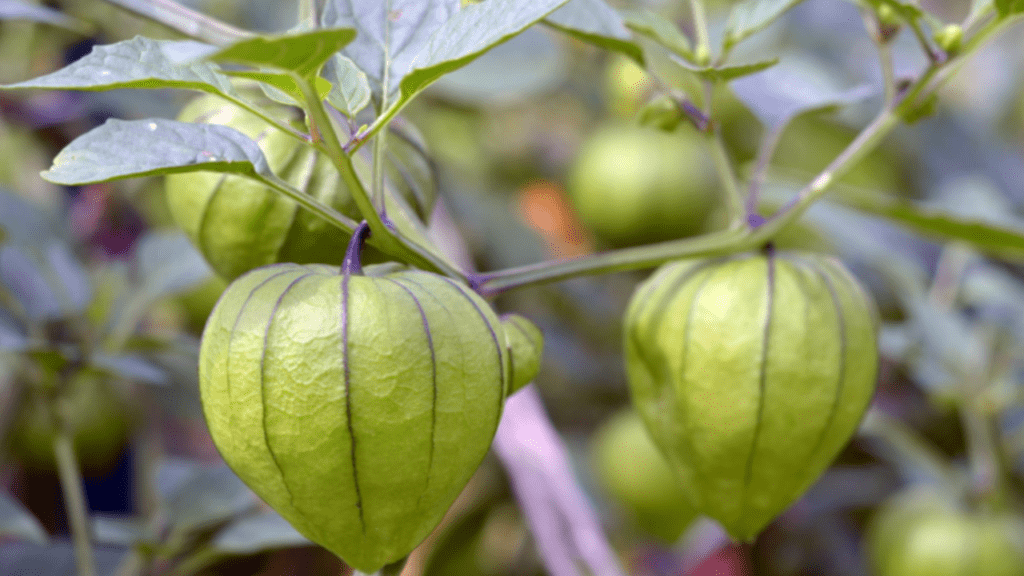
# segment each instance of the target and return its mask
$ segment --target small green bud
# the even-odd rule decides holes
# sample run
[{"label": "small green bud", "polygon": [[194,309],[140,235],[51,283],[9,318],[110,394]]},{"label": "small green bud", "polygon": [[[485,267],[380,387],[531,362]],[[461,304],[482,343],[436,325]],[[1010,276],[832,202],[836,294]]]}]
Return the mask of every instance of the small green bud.
[{"label": "small green bud", "polygon": [[532,322],[524,317],[517,314],[506,314],[501,317],[501,322],[506,338],[506,346],[511,357],[511,363],[512,369],[508,394],[512,394],[531,382],[539,372],[543,349],[543,335],[539,328]]},{"label": "small green bud", "polygon": [[963,37],[963,30],[961,26],[956,24],[948,24],[936,32],[933,37],[938,46],[946,52],[950,56],[955,56],[959,51],[962,45]]}]

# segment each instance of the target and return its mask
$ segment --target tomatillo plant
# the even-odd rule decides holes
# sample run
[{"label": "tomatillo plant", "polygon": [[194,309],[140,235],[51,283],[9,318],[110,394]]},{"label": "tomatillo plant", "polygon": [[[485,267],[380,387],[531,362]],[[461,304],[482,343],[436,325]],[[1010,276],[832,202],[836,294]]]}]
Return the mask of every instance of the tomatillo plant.
[{"label": "tomatillo plant", "polygon": [[[243,483],[273,509],[258,521],[278,526],[285,542],[316,542],[358,571],[395,574],[408,558],[430,553],[432,531],[461,513],[457,501],[494,443],[523,516],[517,533],[530,533],[545,570],[557,576],[624,574],[530,381],[575,399],[574,376],[608,381],[609,414],[624,407],[627,389],[638,416],[597,437],[606,484],[664,540],[679,539],[697,513],[715,519],[734,540],[753,542],[841,458],[875,395],[882,353],[906,366],[940,355],[933,372],[906,370],[931,385],[939,373],[982,374],[951,396],[970,409],[966,430],[977,497],[993,515],[960,515],[951,534],[1010,532],[1011,511],[1003,440],[988,419],[1014,403],[986,388],[999,379],[1019,381],[1018,353],[995,336],[975,346],[954,342],[947,357],[879,322],[871,296],[853,274],[877,231],[823,202],[825,240],[801,237],[800,218],[839,182],[900,187],[903,171],[852,180],[860,161],[892,159],[872,154],[897,127],[938,111],[937,94],[964,62],[1024,13],[1021,2],[977,2],[962,22],[948,22],[911,2],[856,0],[854,4],[878,55],[879,99],[859,91],[831,91],[784,75],[775,54],[735,56],[743,42],[784,18],[800,1],[728,2],[728,15],[689,0],[681,12],[620,11],[600,0],[404,0],[301,0],[297,26],[276,35],[244,31],[171,2],[111,1],[186,36],[176,40],[132,39],[101,46],[59,71],[4,87],[10,90],[179,89],[203,93],[172,119],[110,120],[67,143],[43,178],[95,194],[97,184],[150,176],[165,177],[169,214],[227,286],[205,323],[196,358],[174,374],[199,391],[202,415],[239,494],[236,510],[188,522],[165,521],[188,497],[154,498],[120,573],[193,574],[229,554],[252,553],[239,535],[271,531],[232,523],[252,511]],[[90,290],[53,289],[53,281],[81,277],[61,250],[23,239],[27,211],[3,206],[0,225],[20,248],[0,247],[0,346],[45,367],[58,383],[92,361],[128,380],[162,381],[139,355],[163,347],[156,320],[142,321],[147,305],[210,280],[199,260],[171,269],[146,264],[184,252],[155,247],[130,267],[144,288],[124,309],[89,311],[99,343],[65,343],[53,326],[80,321]],[[1024,237],[1012,216],[974,218],[870,191],[835,198],[854,209],[1005,259],[1024,258]],[[414,125],[454,89],[470,122],[487,122],[516,168],[487,166],[466,177],[436,164]],[[909,266],[885,268],[926,336],[954,333],[958,282],[969,267],[942,261],[932,293],[916,285],[925,272]],[[488,198],[488,191],[521,190],[529,180],[564,180],[575,214],[556,185],[519,208],[532,227],[570,236],[581,221],[598,241],[573,243],[585,255],[500,269],[534,246],[504,200]],[[584,110],[601,88],[581,92],[569,69],[585,77],[591,55],[597,87],[609,57],[642,84],[628,116],[614,121]],[[82,575],[95,575],[87,513],[71,448],[73,422],[67,420],[54,439]],[[881,105],[873,119],[825,147],[822,116],[865,102]],[[926,64],[909,77],[897,79],[893,64],[901,30],[912,36]],[[562,298],[513,299],[504,292],[572,279],[576,306]],[[510,544],[496,573],[529,573],[532,559]],[[650,494],[611,477],[629,457],[636,474],[651,473]],[[521,35],[539,24],[575,39],[571,55],[551,37]],[[653,276],[588,284],[582,277],[654,269]],[[908,571],[914,543],[878,564]],[[584,429],[606,416],[596,412],[554,419]],[[971,311],[1010,289],[992,290],[989,277]],[[550,91],[543,116],[522,102]],[[601,330],[615,334],[615,348],[600,349]],[[502,82],[516,83],[518,101],[507,102]],[[112,288],[105,300],[129,299]],[[443,91],[430,86],[450,73]],[[700,549],[689,533],[682,547]]]}]

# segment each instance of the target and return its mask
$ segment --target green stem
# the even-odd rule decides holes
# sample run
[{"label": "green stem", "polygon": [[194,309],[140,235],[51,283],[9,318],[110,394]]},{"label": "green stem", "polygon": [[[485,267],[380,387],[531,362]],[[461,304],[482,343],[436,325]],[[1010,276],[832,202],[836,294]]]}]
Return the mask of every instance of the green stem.
[{"label": "green stem", "polygon": [[367,222],[372,232],[371,244],[399,260],[426,269],[445,274],[454,278],[463,278],[462,274],[441,259],[422,247],[402,236],[388,227],[374,206],[372,200],[356,173],[350,157],[346,152],[322,101],[311,83],[301,76],[295,75],[293,77],[304,94],[308,112],[328,155],[341,175],[363,217]]},{"label": "green stem", "polygon": [[991,21],[966,43],[960,56],[945,63],[931,65],[894,106],[886,106],[826,168],[798,192],[794,199],[756,229],[743,228],[721,231],[698,237],[605,252],[570,260],[547,262],[508,269],[474,276],[474,286],[483,294],[493,295],[511,289],[583,276],[650,268],[671,260],[690,257],[720,255],[754,248],[765,243],[801,216],[808,207],[821,198],[831,185],[878,145],[900,122],[902,117],[947,82],[968,57],[987,39],[1017,19],[1001,19]]},{"label": "green stem", "polygon": [[372,197],[376,208],[380,214],[386,215],[384,183],[384,165],[386,146],[386,137],[388,130],[382,130],[374,136]]},{"label": "green stem", "polygon": [[697,36],[697,45],[694,51],[694,58],[698,65],[704,66],[708,64],[711,58],[710,43],[707,21],[704,5],[702,0],[689,0],[694,29]]},{"label": "green stem", "polygon": [[252,33],[235,27],[202,13],[193,10],[170,0],[105,0],[108,2],[148,19],[164,25],[192,38],[219,46],[231,44],[251,37]]},{"label": "green stem", "polygon": [[711,137],[711,145],[714,162],[721,182],[726,194],[727,207],[730,221],[730,227],[737,228],[743,225],[747,212],[744,205],[744,201],[726,147],[720,128],[716,123],[712,123],[713,129]]},{"label": "green stem", "polygon": [[56,421],[54,442],[53,447],[67,515],[74,547],[79,576],[96,576],[97,572],[92,547],[88,514],[88,506],[82,483],[82,477],[74,450],[71,434],[60,409],[56,409],[53,420]]}]

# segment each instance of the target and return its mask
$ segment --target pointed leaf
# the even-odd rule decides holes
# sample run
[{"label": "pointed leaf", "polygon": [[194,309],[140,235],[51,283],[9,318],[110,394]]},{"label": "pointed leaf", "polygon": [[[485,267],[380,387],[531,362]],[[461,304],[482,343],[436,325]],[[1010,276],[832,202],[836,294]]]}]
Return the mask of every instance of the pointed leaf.
[{"label": "pointed leaf", "polygon": [[979,250],[995,257],[1018,262],[1024,262],[1024,228],[984,222],[976,217],[967,217],[882,194],[860,191],[856,194],[833,195],[830,199],[865,212],[885,217],[932,237],[965,241]]},{"label": "pointed leaf", "polygon": [[725,82],[742,77],[758,73],[778,64],[779,58],[759,62],[744,64],[735,64],[713,67],[695,67],[687,63],[679,58],[675,60],[680,63],[683,67],[702,78],[714,82]]},{"label": "pointed leaf", "polygon": [[438,95],[450,101],[471,106],[509,106],[554,89],[563,83],[570,65],[563,48],[556,43],[552,36],[539,27],[531,27],[508,41],[491,49],[468,65],[438,79],[429,89],[432,96]]},{"label": "pointed leaf", "polygon": [[110,119],[104,124],[75,139],[57,155],[50,170],[40,174],[45,179],[56,184],[77,185],[151,175],[204,170],[229,173],[270,176],[271,172],[262,152],[256,143],[235,129],[215,124],[194,124],[161,119],[129,121]]},{"label": "pointed leaf", "polygon": [[178,41],[158,40],[138,36],[133,39],[109,45],[95,46],[89,54],[57,71],[40,77],[3,87],[9,89],[105,90],[117,88],[180,88],[193,89],[225,95],[236,95],[229,79],[216,65],[206,62],[182,63],[196,54],[213,47],[191,40]]},{"label": "pointed leaf", "polygon": [[724,46],[728,49],[750,36],[764,29],[780,17],[787,11],[804,1],[802,0],[748,0],[736,4],[732,9],[728,18],[726,32],[723,39]]},{"label": "pointed leaf", "polygon": [[625,24],[632,30],[653,40],[665,48],[692,64],[696,64],[693,54],[690,40],[679,28],[676,24],[664,16],[648,10],[643,10],[638,12],[627,12],[625,16]]},{"label": "pointed leaf", "polygon": [[235,520],[215,534],[211,544],[215,548],[226,553],[247,555],[267,550],[306,546],[313,544],[303,536],[276,512],[266,511]]},{"label": "pointed leaf", "polygon": [[[245,78],[259,82],[260,86],[271,99],[284,104],[293,106],[298,105],[304,105],[305,97],[295,79],[290,74],[261,71],[250,71],[233,71],[228,73],[232,76]],[[331,89],[331,84],[323,78],[315,77],[315,86],[321,99],[325,97]]]},{"label": "pointed leaf", "polygon": [[224,48],[211,51],[206,58],[211,60],[229,62],[258,67],[269,67],[285,71],[294,72],[305,78],[313,78],[329,58],[347,45],[355,38],[356,30],[349,28],[329,28],[283,34],[275,36],[259,36],[244,40]]},{"label": "pointed leaf", "polygon": [[641,48],[633,41],[621,15],[603,0],[571,0],[549,15],[544,22],[579,39],[603,48],[625,54],[637,62],[643,62],[643,53]]},{"label": "pointed leaf", "polygon": [[412,60],[424,47],[433,34],[459,11],[460,0],[390,0],[386,2],[360,2],[353,0],[326,0],[321,17],[321,25],[328,27],[351,27],[357,29],[357,37],[341,52],[366,74],[374,99],[379,107],[382,93],[390,98],[397,91],[399,83],[412,67]]},{"label": "pointed leaf", "polygon": [[45,531],[37,519],[19,502],[5,492],[0,492],[0,536],[12,537],[39,544],[46,544],[48,539]]},{"label": "pointed leaf", "polygon": [[73,31],[84,33],[90,31],[90,26],[86,23],[68,16],[58,11],[35,4],[30,4],[16,0],[0,0],[0,20],[20,20],[48,24],[64,28]]},{"label": "pointed leaf", "polygon": [[566,2],[566,0],[489,0],[465,7],[444,24],[431,38],[412,62],[412,69],[401,81],[402,98],[398,108],[442,75],[466,65],[492,46],[502,43],[543,18]]},{"label": "pointed leaf", "polygon": [[469,63],[488,49],[507,40],[562,6],[568,0],[492,0],[460,7],[460,0],[393,0],[387,3],[358,3],[351,0],[327,0],[321,20],[325,26],[352,26],[359,31],[357,39],[342,52],[366,73],[377,107],[384,101],[386,105],[376,129],[396,114],[413,97],[440,77]]},{"label": "pointed leaf", "polygon": [[366,74],[356,66],[353,61],[340,54],[335,54],[325,65],[322,74],[333,86],[327,96],[327,100],[330,104],[349,118],[353,118],[371,102],[371,90]]}]

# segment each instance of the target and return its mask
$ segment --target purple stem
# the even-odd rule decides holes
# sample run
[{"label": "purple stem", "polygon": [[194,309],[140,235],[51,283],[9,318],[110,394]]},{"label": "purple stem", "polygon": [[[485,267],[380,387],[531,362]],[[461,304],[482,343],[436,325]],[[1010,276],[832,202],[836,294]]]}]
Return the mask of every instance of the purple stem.
[{"label": "purple stem", "polygon": [[371,231],[367,222],[363,220],[354,231],[351,239],[348,245],[341,269],[342,273],[346,275],[362,275],[361,257],[361,252],[366,239],[371,235]]}]

